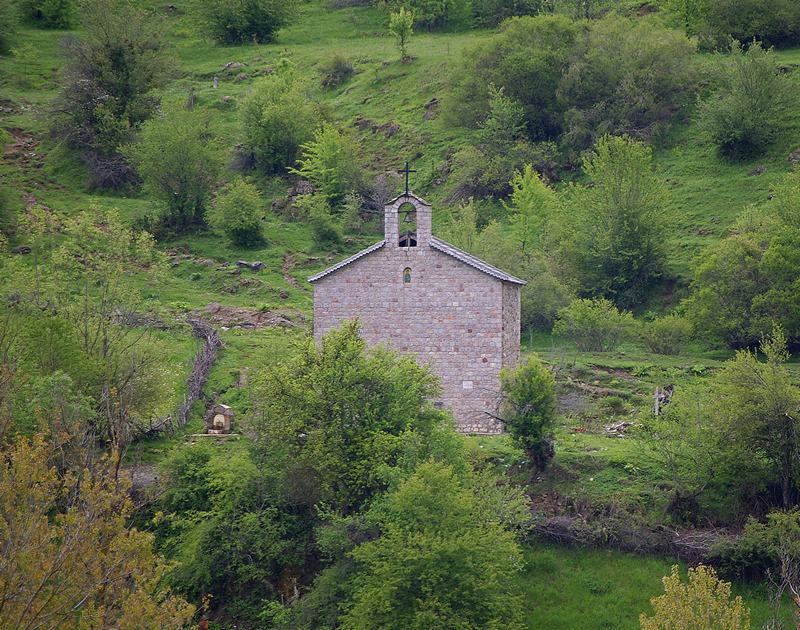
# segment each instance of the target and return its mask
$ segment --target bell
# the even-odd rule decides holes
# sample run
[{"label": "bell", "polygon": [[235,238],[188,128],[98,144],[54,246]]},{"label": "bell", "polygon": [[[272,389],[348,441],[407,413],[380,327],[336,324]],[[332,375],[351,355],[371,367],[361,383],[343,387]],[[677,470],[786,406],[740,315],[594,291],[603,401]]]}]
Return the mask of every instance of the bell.
[{"label": "bell", "polygon": [[415,215],[416,213],[412,211],[408,212],[407,211],[403,220],[404,223],[413,223],[415,220]]}]

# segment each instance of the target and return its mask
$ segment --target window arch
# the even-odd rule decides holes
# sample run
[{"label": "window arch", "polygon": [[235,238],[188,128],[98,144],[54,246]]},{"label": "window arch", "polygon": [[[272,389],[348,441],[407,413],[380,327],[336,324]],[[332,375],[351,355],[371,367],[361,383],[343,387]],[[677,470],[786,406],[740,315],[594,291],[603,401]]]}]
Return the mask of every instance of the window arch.
[{"label": "window arch", "polygon": [[403,282],[404,286],[406,285],[410,285],[411,283],[411,269],[410,267],[406,267],[403,271]]}]

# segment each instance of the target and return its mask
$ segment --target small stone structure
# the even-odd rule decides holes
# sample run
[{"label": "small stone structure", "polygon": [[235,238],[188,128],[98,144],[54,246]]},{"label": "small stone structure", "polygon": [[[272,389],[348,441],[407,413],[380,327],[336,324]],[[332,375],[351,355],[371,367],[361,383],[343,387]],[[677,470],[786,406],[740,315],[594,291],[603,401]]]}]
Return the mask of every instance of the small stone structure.
[{"label": "small stone structure", "polygon": [[214,435],[230,434],[234,415],[232,410],[229,406],[222,404],[215,404],[209,410],[206,415],[207,434]]},{"label": "small stone structure", "polygon": [[346,320],[359,319],[363,338],[370,344],[385,344],[398,352],[415,354],[422,363],[428,363],[441,380],[443,389],[440,402],[453,411],[460,432],[490,434],[502,432],[502,424],[497,418],[500,390],[499,374],[502,367],[515,365],[519,361],[520,341],[520,289],[524,282],[433,236],[431,232],[431,205],[409,192],[390,201],[385,207],[385,239],[308,279],[314,286],[314,333],[317,340]]}]

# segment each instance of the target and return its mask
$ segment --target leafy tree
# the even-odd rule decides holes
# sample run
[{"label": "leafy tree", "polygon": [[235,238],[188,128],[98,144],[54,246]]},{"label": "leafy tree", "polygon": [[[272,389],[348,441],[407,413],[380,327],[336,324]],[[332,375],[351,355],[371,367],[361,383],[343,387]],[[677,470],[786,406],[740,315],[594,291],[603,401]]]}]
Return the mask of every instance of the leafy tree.
[{"label": "leafy tree", "polygon": [[84,31],[83,39],[67,39],[63,47],[66,61],[60,82],[60,94],[55,103],[52,125],[56,135],[81,155],[90,172],[90,185],[113,188],[136,182],[136,174],[119,151],[120,147],[130,141],[142,123],[156,111],[159,101],[152,91],[160,85],[167,72],[166,42],[159,25],[149,14],[129,3],[120,3],[113,0],[85,0],[81,5],[81,21]]},{"label": "leafy tree", "polygon": [[690,34],[698,36],[702,45],[707,48],[726,48],[732,39],[743,42],[759,41],[768,46],[791,46],[800,42],[800,6],[791,0],[672,0],[667,6],[679,16],[682,24]]},{"label": "leafy tree", "polygon": [[406,60],[408,57],[407,50],[407,46],[413,32],[414,15],[412,11],[401,5],[398,11],[390,14],[389,21],[389,31],[395,38],[401,54],[401,60]]},{"label": "leafy tree", "polygon": [[643,324],[640,331],[641,337],[651,351],[657,354],[670,355],[680,354],[692,334],[692,324],[685,318],[674,314],[670,314]]},{"label": "leafy tree", "polygon": [[402,627],[414,629],[445,628],[522,628],[522,602],[514,586],[514,577],[521,567],[521,552],[512,534],[479,508],[475,495],[448,466],[432,462],[423,464],[387,498],[376,512],[381,536],[356,548],[352,553],[361,568],[355,577],[355,590],[352,606],[344,616],[342,627],[353,630],[384,629]]},{"label": "leafy tree", "polygon": [[[70,28],[74,23],[77,11],[76,0],[17,0],[18,8],[22,13],[24,19],[40,27],[45,28],[63,29]],[[8,2],[12,7],[14,2]]]},{"label": "leafy tree", "polygon": [[4,449],[0,463],[0,536],[4,549],[0,563],[0,624],[4,627],[68,627],[82,629],[112,627],[128,630],[144,627],[181,629],[191,620],[195,608],[163,587],[162,580],[169,567],[153,550],[153,535],[128,527],[126,522],[133,512],[133,504],[128,496],[129,482],[117,476],[114,457],[102,461],[92,469],[59,474],[48,461],[52,454],[41,435],[29,440],[23,437]]},{"label": "leafy tree", "polygon": [[307,97],[301,84],[291,72],[285,71],[267,77],[258,82],[242,105],[242,124],[247,147],[253,153],[257,165],[268,172],[280,172],[295,164],[302,145],[311,140],[319,121],[318,112],[314,103]]},{"label": "leafy tree", "polygon": [[256,187],[242,179],[238,179],[233,182],[223,191],[218,194],[213,207],[208,211],[208,219],[211,226],[224,232],[235,245],[250,247],[263,242],[261,219],[263,212],[263,203],[260,192]]},{"label": "leafy tree", "polygon": [[[612,15],[591,23],[578,42],[570,64],[559,81],[557,91],[560,107],[564,112],[564,134],[560,142],[577,152],[592,145],[605,134],[621,135],[626,134],[636,138],[646,138],[665,130],[666,125],[682,107],[690,102],[696,82],[694,59],[695,45],[683,34],[644,20],[631,20]],[[610,40],[616,42],[612,50],[606,45]]]},{"label": "leafy tree", "polygon": [[786,129],[789,124],[792,108],[797,101],[794,87],[790,79],[781,72],[774,54],[771,50],[765,50],[758,42],[754,42],[745,49],[737,42],[733,43],[730,57],[720,64],[719,86],[714,95],[702,104],[700,110],[701,124],[705,134],[724,156],[734,159],[744,159],[762,154]]},{"label": "leafy tree", "polygon": [[296,0],[208,0],[202,4],[203,18],[208,32],[219,44],[268,43],[274,40],[276,33],[294,18],[297,8]]},{"label": "leafy tree", "polygon": [[553,329],[554,334],[566,337],[575,342],[578,349],[582,351],[599,351],[604,352],[613,350],[629,335],[633,325],[632,315],[626,311],[621,312],[608,300],[602,298],[598,299],[585,299],[577,298],[566,307],[559,310],[558,317]]},{"label": "leafy tree", "polygon": [[313,140],[301,146],[302,156],[298,162],[299,168],[290,168],[289,171],[311,181],[319,193],[332,204],[340,202],[347,194],[357,188],[362,178],[358,160],[360,149],[357,139],[348,134],[342,133],[331,124],[323,124],[314,134]]},{"label": "leafy tree", "polygon": [[719,580],[714,570],[703,565],[688,570],[688,583],[684,583],[680,576],[678,566],[674,564],[671,574],[663,578],[665,593],[650,600],[654,610],[652,617],[642,613],[640,617],[641,630],[676,630],[687,628],[702,630],[750,630],[750,613],[740,595],[732,599],[730,583]]},{"label": "leafy tree", "polygon": [[786,340],[782,331],[777,327],[771,336],[763,341],[760,348],[767,361],[763,363],[750,351],[739,351],[734,359],[727,364],[718,379],[720,399],[719,412],[730,428],[734,439],[749,447],[752,453],[762,456],[773,464],[780,484],[782,505],[785,509],[794,506],[796,499],[795,492],[797,481],[796,461],[800,451],[800,391],[793,383],[785,364],[789,356],[786,347]]},{"label": "leafy tree", "polygon": [[429,30],[456,27],[467,25],[471,18],[471,0],[385,0],[386,5],[391,9],[404,7],[412,13],[415,24],[425,27]]},{"label": "leafy tree", "polygon": [[514,236],[518,241],[522,252],[529,253],[536,250],[541,243],[543,234],[547,225],[559,207],[559,201],[554,190],[550,188],[530,164],[526,164],[521,171],[515,171],[510,182],[512,191],[509,204],[504,204],[510,216],[510,223],[514,232]]},{"label": "leafy tree", "polygon": [[551,244],[563,269],[578,280],[585,294],[612,299],[619,307],[630,307],[640,302],[647,291],[663,273],[665,257],[662,232],[666,219],[667,190],[662,181],[653,171],[652,152],[649,147],[630,138],[605,136],[584,159],[584,171],[592,179],[593,188],[574,189],[567,201],[568,211],[552,224]]},{"label": "leafy tree", "polygon": [[544,470],[554,453],[552,432],[555,426],[556,412],[556,400],[553,375],[536,356],[529,358],[526,364],[514,369],[505,368],[501,373],[503,396],[502,418],[506,429],[512,437],[525,451],[537,470]]},{"label": "leafy tree", "polygon": [[515,16],[538,15],[536,14],[552,12],[555,4],[553,0],[472,0],[473,10],[476,20],[481,26],[497,26],[505,20]]},{"label": "leafy tree", "polygon": [[18,13],[17,8],[13,2],[5,2],[0,5],[0,54],[6,54],[10,52],[16,39],[16,33],[18,26]]},{"label": "leafy tree", "polygon": [[222,168],[220,149],[208,129],[207,120],[195,113],[176,110],[164,116],[152,119],[144,124],[139,141],[124,152],[135,165],[147,188],[164,206],[163,222],[169,227],[181,231],[204,224],[205,209]]},{"label": "leafy tree", "polygon": [[489,115],[492,85],[523,108],[527,134],[533,140],[551,140],[557,137],[562,127],[563,107],[556,95],[560,80],[569,64],[581,27],[564,15],[511,18],[502,25],[500,33],[486,43],[466,51],[454,77],[451,93],[446,102],[447,109],[456,120],[475,127]]}]

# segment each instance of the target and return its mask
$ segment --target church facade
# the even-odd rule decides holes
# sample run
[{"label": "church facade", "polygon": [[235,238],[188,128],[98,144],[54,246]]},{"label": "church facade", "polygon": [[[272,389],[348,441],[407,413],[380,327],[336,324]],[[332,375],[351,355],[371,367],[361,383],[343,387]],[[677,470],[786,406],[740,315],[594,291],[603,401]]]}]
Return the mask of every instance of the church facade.
[{"label": "church facade", "polygon": [[520,289],[524,282],[433,236],[431,232],[431,206],[411,192],[396,198],[385,206],[385,239],[308,279],[314,285],[314,333],[317,340],[346,320],[359,320],[363,337],[370,345],[383,344],[398,352],[414,354],[420,362],[429,365],[442,381],[441,403],[453,411],[459,430],[466,433],[489,434],[502,432],[502,424],[497,418],[500,399],[500,369],[518,364],[520,349]]}]

